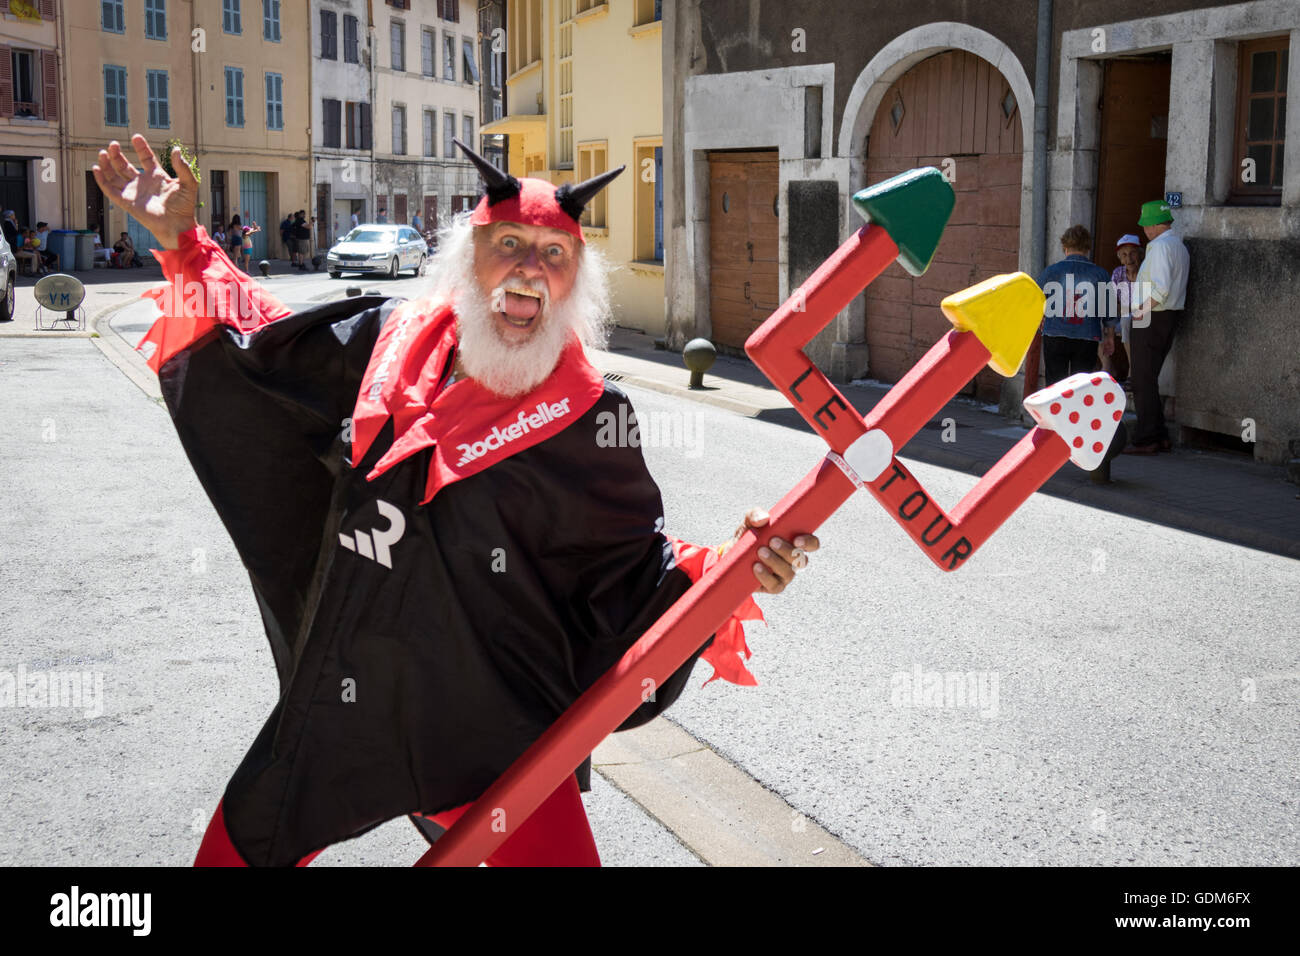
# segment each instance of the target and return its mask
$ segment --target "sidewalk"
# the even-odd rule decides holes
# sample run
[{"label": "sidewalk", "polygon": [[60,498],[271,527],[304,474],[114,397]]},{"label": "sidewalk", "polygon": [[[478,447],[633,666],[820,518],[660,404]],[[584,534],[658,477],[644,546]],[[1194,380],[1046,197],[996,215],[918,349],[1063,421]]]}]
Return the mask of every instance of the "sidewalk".
[{"label": "sidewalk", "polygon": [[[162,269],[152,255],[146,254],[140,257],[145,263],[143,268],[121,269],[106,268],[66,273],[80,280],[85,285],[86,297],[82,304],[85,316],[85,331],[70,329],[65,323],[52,330],[41,330],[36,327],[36,302],[34,292],[38,277],[18,276],[16,288],[15,315],[12,321],[0,324],[0,339],[15,337],[62,338],[95,338],[95,323],[104,313],[134,302],[146,289],[163,283]],[[302,275],[299,271],[290,268],[288,260],[270,260],[270,278]],[[45,315],[42,323],[48,327],[51,319],[60,317]],[[254,278],[261,277],[254,262]]]},{"label": "sidewalk", "polygon": [[[1229,454],[1177,448],[1172,453],[1149,456],[1120,455],[1112,464],[1112,484],[1095,485],[1087,473],[1067,462],[1042,488],[1040,492],[1134,518],[1300,559],[1300,488],[1286,480],[1282,468],[1253,462]],[[808,425],[756,367],[742,359],[720,355],[705,377],[705,389],[690,390],[689,375],[678,353],[656,349],[649,335],[617,328],[606,351],[594,363],[612,379],[708,403],[770,422],[808,431]],[[948,403],[903,449],[901,457],[981,476],[1030,429],[1005,419],[974,399],[957,399]],[[840,388],[846,400],[864,415],[885,395],[890,385],[861,382]],[[952,441],[944,442],[944,419],[953,419]]]}]

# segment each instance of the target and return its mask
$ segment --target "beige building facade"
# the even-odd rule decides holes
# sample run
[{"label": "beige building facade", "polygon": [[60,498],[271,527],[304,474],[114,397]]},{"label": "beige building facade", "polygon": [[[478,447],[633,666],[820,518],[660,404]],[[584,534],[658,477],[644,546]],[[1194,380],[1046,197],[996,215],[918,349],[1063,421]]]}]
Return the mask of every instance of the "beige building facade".
[{"label": "beige building facade", "polygon": [[434,228],[449,216],[472,206],[480,189],[478,174],[453,145],[456,137],[476,148],[479,127],[481,70],[475,4],[470,0],[406,0],[403,6],[375,3],[374,120],[374,218],[391,223],[413,224],[418,214],[422,229]]},{"label": "beige building facade", "polygon": [[659,4],[651,0],[508,0],[506,10],[507,116],[484,127],[484,133],[508,135],[507,167],[512,174],[538,177],[556,183],[585,179],[623,164],[628,169],[588,206],[583,225],[589,245],[604,254],[612,267],[611,288],[615,320],[621,325],[661,336],[664,330],[664,284],[662,162],[662,36]]},{"label": "beige building facade", "polygon": [[211,232],[215,220],[228,225],[235,214],[263,229],[254,238],[253,259],[285,255],[278,231],[279,220],[299,209],[312,211],[309,86],[311,72],[308,3],[295,0],[225,0],[205,4],[188,0],[103,0],[67,4],[59,35],[72,90],[65,113],[67,228],[100,228],[107,242],[127,230],[141,250],[155,244],[138,223],[103,200],[90,175],[98,150],[114,138],[126,144],[135,131],[143,134],[157,147],[172,137],[195,149],[201,174],[199,222]]}]

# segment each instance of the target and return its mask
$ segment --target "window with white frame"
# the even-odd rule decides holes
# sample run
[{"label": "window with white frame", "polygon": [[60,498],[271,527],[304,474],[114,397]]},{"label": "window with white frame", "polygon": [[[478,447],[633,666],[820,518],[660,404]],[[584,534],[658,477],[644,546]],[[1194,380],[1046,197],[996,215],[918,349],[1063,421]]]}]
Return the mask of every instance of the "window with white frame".
[{"label": "window with white frame", "polygon": [[1281,199],[1286,131],[1287,75],[1289,71],[1289,37],[1285,35],[1242,42],[1238,49],[1238,83],[1236,132],[1234,146],[1236,155],[1234,185],[1231,191],[1231,201],[1244,204],[1279,204]]},{"label": "window with white frame", "polygon": [[166,0],[144,0],[145,24],[145,38],[163,40],[167,39],[166,16]]},{"label": "window with white frame", "polygon": [[573,0],[559,0],[560,25],[558,32],[558,138],[557,165],[570,169],[574,161],[573,146],[573,45],[572,32]]},{"label": "window with white frame", "polygon": [[462,38],[462,80],[467,83],[478,83],[480,79],[473,47],[473,43],[470,39]]},{"label": "window with white frame", "polygon": [[636,0],[635,11],[635,25],[644,25],[662,20],[662,0]]},{"label": "window with white frame", "polygon": [[425,109],[423,113],[423,155],[427,157],[436,157],[436,111]]},{"label": "window with white frame", "polygon": [[454,35],[444,32],[443,37],[443,80],[455,81],[456,75],[455,59],[456,55],[456,39]]},{"label": "window with white frame", "polygon": [[276,42],[281,40],[280,0],[263,0],[263,35],[265,40]]},{"label": "window with white frame", "polygon": [[10,48],[9,56],[12,73],[14,105],[13,115],[35,118],[41,115],[39,98],[41,90],[38,65],[39,59],[37,50]]},{"label": "window with white frame", "polygon": [[474,139],[474,118],[467,114],[462,117],[462,141],[472,148],[475,146]]},{"label": "window with white frame", "polygon": [[113,65],[105,65],[104,73],[105,123],[111,126],[128,126],[128,119],[126,85],[126,67]]},{"label": "window with white frame", "polygon": [[266,124],[268,130],[283,130],[284,126],[283,107],[283,93],[282,74],[268,72],[265,79],[266,91]]},{"label": "window with white frame", "polygon": [[432,77],[436,75],[436,30],[424,27],[421,31],[421,71],[424,76]]},{"label": "window with white frame", "polygon": [[243,70],[235,67],[225,67],[225,89],[226,125],[232,127],[244,127],[244,101]]},{"label": "window with white frame", "polygon": [[394,105],[392,109],[392,152],[396,155],[404,155],[406,151],[406,110],[404,106]]},{"label": "window with white frame", "polygon": [[107,32],[124,33],[124,0],[101,0],[101,28]]},{"label": "window with white frame", "polygon": [[391,68],[395,71],[405,71],[405,26],[403,22],[398,20],[392,20],[390,26]]},{"label": "window with white frame", "polygon": [[642,141],[634,144],[634,178],[635,259],[642,261],[663,262],[663,200],[662,177],[663,150],[661,141]]},{"label": "window with white frame", "polygon": [[241,0],[223,0],[223,33],[238,35],[242,33]]},{"label": "window with white frame", "polygon": [[153,128],[169,128],[168,72],[164,70],[146,70],[147,85],[148,125]]},{"label": "window with white frame", "polygon": [[[577,181],[584,181],[607,171],[607,144],[603,142],[580,144],[578,148],[578,168],[576,176]],[[586,205],[581,219],[582,225],[597,228],[606,228],[606,191],[602,190]]]},{"label": "window with white frame", "polygon": [[453,141],[456,135],[456,115],[451,112],[444,112],[443,121],[444,130],[443,131],[443,154],[444,158],[456,158],[457,151]]}]

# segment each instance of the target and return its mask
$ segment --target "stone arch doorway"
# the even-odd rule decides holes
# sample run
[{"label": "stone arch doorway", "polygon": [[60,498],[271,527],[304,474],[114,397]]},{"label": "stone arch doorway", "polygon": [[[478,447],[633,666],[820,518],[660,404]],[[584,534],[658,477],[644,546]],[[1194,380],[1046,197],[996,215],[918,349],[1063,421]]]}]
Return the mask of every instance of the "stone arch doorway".
[{"label": "stone arch doorway", "polygon": [[[942,169],[956,191],[956,204],[930,269],[922,277],[913,277],[895,263],[863,293],[870,377],[885,381],[898,381],[950,327],[938,306],[943,297],[996,274],[1017,271],[1019,262],[1021,181],[1024,147],[1020,106],[1009,83],[991,63],[968,51],[946,50],[915,64],[891,84],[878,105],[871,125],[864,164],[865,184],[875,183],[917,166],[934,166]],[[985,368],[966,390],[991,403],[999,400],[1002,378]]]},{"label": "stone arch doorway", "polygon": [[[1019,57],[1004,42],[988,32],[966,24],[946,21],[924,24],[900,34],[879,50],[862,68],[848,96],[836,139],[836,154],[849,162],[849,192],[886,177],[867,169],[870,156],[897,159],[901,145],[885,146],[873,132],[879,120],[893,112],[895,86],[911,71],[944,54],[961,52],[977,58],[975,77],[1001,78],[1014,100],[1015,112],[996,140],[1001,150],[1004,131],[1019,130],[1013,148],[1018,150],[1020,194],[1016,225],[1018,234],[1015,259],[1004,259],[981,275],[1027,267],[1031,256],[1031,211],[1032,151],[1024,148],[1032,142],[1034,103],[1032,86]],[[860,348],[864,354],[851,360],[855,368],[874,364],[866,333],[871,324],[864,295],[856,298],[846,310],[839,338],[851,356]],[[952,84],[944,87],[942,60],[925,69],[939,68],[939,83],[927,88],[924,108],[912,111],[911,120],[927,129],[946,115],[943,109],[929,110],[931,89],[940,102],[957,103]],[[971,167],[971,158],[945,152],[939,158],[954,158],[959,196],[954,226],[969,214],[970,197],[964,197],[963,166]],[[981,104],[976,86],[971,88],[976,103],[967,104],[965,88],[961,90],[961,112],[978,112]],[[937,306],[922,309],[921,323],[940,315],[937,304],[942,295],[930,295]],[[901,268],[894,267],[876,282],[894,279],[912,280]],[[994,380],[986,375],[980,385],[983,396],[994,398]],[[982,102],[985,110],[998,100],[986,91]],[[880,345],[903,348],[903,340],[896,339]],[[860,221],[849,211],[846,221],[852,227]],[[960,285],[936,292],[950,293],[964,287]],[[899,355],[879,357],[897,362]],[[931,329],[941,335],[947,326]],[[970,148],[974,148],[974,130],[972,126]],[[948,70],[957,66],[953,57]],[[958,154],[964,150],[959,139]],[[938,148],[922,144],[921,149]],[[964,75],[968,59],[962,65]]]}]

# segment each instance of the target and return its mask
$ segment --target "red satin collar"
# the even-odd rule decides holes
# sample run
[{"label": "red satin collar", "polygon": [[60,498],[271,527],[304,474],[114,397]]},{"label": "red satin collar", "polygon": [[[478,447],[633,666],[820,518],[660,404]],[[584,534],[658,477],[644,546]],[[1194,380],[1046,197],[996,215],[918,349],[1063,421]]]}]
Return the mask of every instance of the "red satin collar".
[{"label": "red satin collar", "polygon": [[588,362],[576,335],[571,338],[551,375],[534,390],[521,397],[502,398],[469,378],[441,388],[457,343],[455,314],[449,305],[417,300],[399,305],[388,318],[375,345],[359,393],[353,417],[353,464],[361,462],[387,419],[393,418],[395,439],[367,476],[369,481],[426,447],[434,447],[422,504],[426,504],[443,487],[474,474],[551,437],[586,413],[604,392],[604,379]]}]

